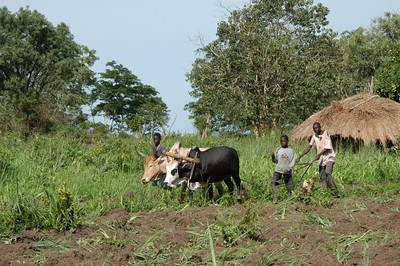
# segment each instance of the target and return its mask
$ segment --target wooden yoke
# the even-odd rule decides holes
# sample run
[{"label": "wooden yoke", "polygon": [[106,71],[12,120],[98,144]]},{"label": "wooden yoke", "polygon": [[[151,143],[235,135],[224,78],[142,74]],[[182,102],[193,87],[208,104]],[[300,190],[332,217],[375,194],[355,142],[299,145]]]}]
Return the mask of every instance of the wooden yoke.
[{"label": "wooden yoke", "polygon": [[186,157],[173,153],[167,151],[163,151],[163,154],[174,158],[177,159],[181,159],[192,163],[199,164],[200,162],[201,161],[197,158],[194,158]]}]

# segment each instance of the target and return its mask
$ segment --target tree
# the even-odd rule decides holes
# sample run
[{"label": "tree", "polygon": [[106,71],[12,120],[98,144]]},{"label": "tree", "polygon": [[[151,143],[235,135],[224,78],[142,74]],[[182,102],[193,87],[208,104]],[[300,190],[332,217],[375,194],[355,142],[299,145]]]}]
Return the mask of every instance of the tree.
[{"label": "tree", "polygon": [[168,120],[168,110],[166,105],[158,95],[158,92],[151,86],[142,84],[138,77],[132,74],[130,70],[112,60],[105,65],[112,69],[106,69],[105,73],[100,73],[100,77],[95,88],[92,92],[92,101],[99,101],[93,110],[92,115],[103,114],[111,117],[111,121],[110,129],[116,129],[120,130],[125,129],[133,130],[135,132],[142,130],[147,130],[156,129],[166,124]]},{"label": "tree", "polygon": [[2,115],[0,119],[10,130],[19,127],[31,133],[35,131],[48,131],[53,125],[73,122],[77,118],[82,116],[81,106],[86,103],[88,99],[84,88],[94,83],[94,73],[89,68],[97,59],[94,51],[76,43],[66,24],[61,23],[55,27],[40,13],[22,8],[17,12],[13,14],[5,7],[1,7],[0,12],[0,91]]},{"label": "tree", "polygon": [[201,131],[204,127],[206,119],[210,115],[210,130],[254,130],[259,136],[274,128],[297,123],[338,95],[333,77],[336,70],[336,51],[334,38],[336,34],[326,28],[328,9],[320,4],[312,7],[312,1],[304,0],[257,0],[240,10],[233,11],[227,21],[220,22],[217,31],[217,39],[198,50],[204,57],[195,59],[192,70],[187,76],[193,88],[190,93],[197,101],[187,104],[185,108],[191,112],[191,118],[195,118],[195,126]]},{"label": "tree", "polygon": [[375,26],[376,31],[381,32],[389,41],[384,50],[387,51],[387,56],[383,59],[383,63],[378,69],[375,75],[376,80],[375,93],[381,96],[389,98],[400,103],[400,14],[385,13],[384,17],[377,18],[375,21],[376,25]]},{"label": "tree", "polygon": [[374,76],[376,71],[380,66],[387,53],[387,39],[382,34],[377,32],[372,29],[368,30],[363,28],[360,28],[352,32],[345,32],[338,42],[337,45],[340,52],[338,60],[340,70],[337,76],[337,83],[340,87],[341,92],[347,97],[363,91],[371,93],[373,92],[374,84]]},{"label": "tree", "polygon": [[374,32],[379,32],[383,34],[387,39],[393,41],[391,42],[396,42],[400,41],[400,15],[396,13],[385,12],[384,16],[383,17],[379,17],[373,20],[374,25],[373,28]]},{"label": "tree", "polygon": [[383,97],[391,99],[395,101],[400,102],[400,42],[394,44],[390,44],[388,49],[389,51],[389,55],[387,59],[383,63],[377,71],[375,75],[376,78],[375,93]]},{"label": "tree", "polygon": [[397,59],[398,53],[398,45],[400,37],[400,15],[386,12],[384,16],[376,18],[372,22],[372,26],[368,29],[360,28],[351,32],[345,32],[338,42],[338,47],[340,56],[338,59],[341,71],[337,74],[337,79],[342,91],[346,92],[347,96],[364,91],[371,93],[377,93],[385,97],[396,98],[397,90],[396,80],[398,65]]}]

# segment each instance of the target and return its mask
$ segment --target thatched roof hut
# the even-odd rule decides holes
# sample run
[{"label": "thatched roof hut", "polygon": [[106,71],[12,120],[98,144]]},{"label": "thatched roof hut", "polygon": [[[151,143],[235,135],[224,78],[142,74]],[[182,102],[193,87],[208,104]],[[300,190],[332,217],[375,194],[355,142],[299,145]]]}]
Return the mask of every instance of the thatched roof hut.
[{"label": "thatched roof hut", "polygon": [[312,126],[314,122],[320,122],[322,129],[327,129],[333,139],[348,139],[357,142],[361,141],[365,143],[377,144],[385,148],[388,146],[396,143],[396,138],[400,133],[400,104],[389,99],[366,93],[361,93],[339,101],[332,102],[331,105],[315,113],[291,131],[291,140],[302,140],[309,139],[313,132]]}]

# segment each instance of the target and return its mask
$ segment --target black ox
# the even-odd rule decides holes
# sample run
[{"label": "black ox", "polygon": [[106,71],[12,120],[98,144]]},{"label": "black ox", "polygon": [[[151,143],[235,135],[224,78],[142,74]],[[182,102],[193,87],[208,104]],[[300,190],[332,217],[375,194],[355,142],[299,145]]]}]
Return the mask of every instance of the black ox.
[{"label": "black ox", "polygon": [[[193,164],[189,162],[177,162],[173,165],[167,168],[167,175],[164,182],[169,186],[174,187],[184,182],[199,182],[203,184],[208,184],[208,190],[209,198],[213,200],[213,190],[211,183],[224,181],[227,185],[232,196],[234,187],[230,177],[232,177],[236,185],[239,198],[240,196],[241,180],[239,176],[239,158],[235,149],[224,146],[222,147],[217,147],[211,148],[205,151],[201,151],[196,147],[191,149],[189,153],[189,158],[196,158],[196,154],[200,162],[199,164]],[[190,200],[192,203],[193,197],[193,190],[189,189]]]}]

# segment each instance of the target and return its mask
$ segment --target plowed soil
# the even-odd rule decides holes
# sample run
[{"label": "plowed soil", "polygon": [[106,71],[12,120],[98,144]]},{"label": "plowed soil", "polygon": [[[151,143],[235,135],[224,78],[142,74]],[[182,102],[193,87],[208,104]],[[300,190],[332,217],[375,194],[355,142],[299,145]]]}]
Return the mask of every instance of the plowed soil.
[{"label": "plowed soil", "polygon": [[0,241],[0,265],[15,265],[19,264],[32,265],[122,265],[127,264],[152,265],[157,264],[180,265],[210,265],[213,261],[213,253],[217,265],[283,265],[287,264],[306,265],[400,265],[400,194],[386,198],[382,195],[381,200],[376,197],[356,197],[333,199],[328,209],[298,202],[286,204],[260,204],[252,202],[225,208],[211,204],[207,207],[188,207],[181,210],[157,210],[129,213],[120,209],[109,210],[96,219],[87,219],[75,232],[35,231],[23,231],[11,239]]}]

